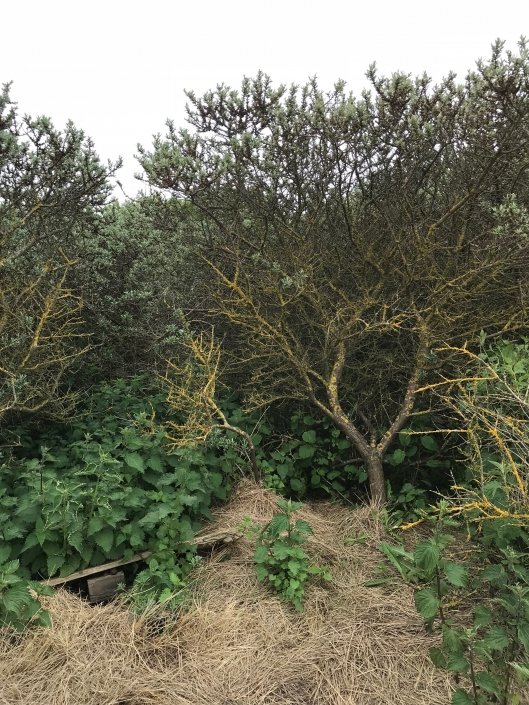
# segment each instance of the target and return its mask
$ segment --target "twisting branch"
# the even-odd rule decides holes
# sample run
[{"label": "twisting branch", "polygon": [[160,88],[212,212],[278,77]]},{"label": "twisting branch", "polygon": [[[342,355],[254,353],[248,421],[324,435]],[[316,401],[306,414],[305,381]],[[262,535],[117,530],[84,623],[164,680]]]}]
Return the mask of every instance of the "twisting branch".
[{"label": "twisting branch", "polygon": [[192,334],[186,326],[182,346],[186,353],[182,361],[169,359],[164,381],[166,386],[168,405],[182,418],[182,422],[172,421],[168,422],[168,438],[173,447],[183,447],[206,442],[211,433],[217,429],[232,432],[239,436],[245,443],[253,476],[256,481],[260,481],[260,473],[257,463],[255,446],[250,435],[244,430],[230,423],[216,400],[216,389],[218,381],[221,361],[221,347],[215,340],[213,330],[208,334]]}]

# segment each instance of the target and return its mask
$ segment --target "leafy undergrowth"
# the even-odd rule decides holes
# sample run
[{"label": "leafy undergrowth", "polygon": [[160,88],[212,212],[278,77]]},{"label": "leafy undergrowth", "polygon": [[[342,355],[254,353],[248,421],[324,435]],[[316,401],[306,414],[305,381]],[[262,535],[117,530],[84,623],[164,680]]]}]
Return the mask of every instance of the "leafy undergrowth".
[{"label": "leafy undergrowth", "polygon": [[0,438],[6,449],[0,457],[0,621],[22,629],[29,621],[44,623],[48,617],[29,590],[41,589],[32,580],[70,575],[80,569],[118,559],[128,559],[140,551],[149,550],[153,554],[144,575],[138,576],[142,591],[152,601],[184,579],[194,563],[193,537],[204,521],[210,518],[210,506],[227,499],[239,456],[237,448],[229,446],[220,451],[213,445],[180,449],[168,449],[163,423],[169,412],[164,395],[143,377],[117,381],[96,387],[70,425],[49,425],[40,431],[22,427]]},{"label": "leafy undergrowth", "polygon": [[[160,629],[160,612],[136,618],[120,603],[93,608],[63,591],[45,600],[53,626],[2,641],[0,647],[0,703],[12,705],[101,705],[110,703],[124,705],[257,705],[352,705],[445,705],[450,699],[450,677],[433,666],[428,657],[428,650],[438,642],[427,633],[413,603],[413,588],[398,580],[371,589],[363,584],[375,575],[382,556],[377,548],[385,535],[376,512],[368,507],[353,509],[329,503],[302,506],[295,515],[313,528],[304,545],[309,562],[330,568],[331,581],[311,580],[305,588],[304,612],[300,613],[255,576],[255,539],[243,538],[215,552],[195,570],[186,609]],[[277,511],[277,495],[244,481],[229,502],[214,514],[214,528],[234,530],[248,517],[252,523],[265,527]]]}]

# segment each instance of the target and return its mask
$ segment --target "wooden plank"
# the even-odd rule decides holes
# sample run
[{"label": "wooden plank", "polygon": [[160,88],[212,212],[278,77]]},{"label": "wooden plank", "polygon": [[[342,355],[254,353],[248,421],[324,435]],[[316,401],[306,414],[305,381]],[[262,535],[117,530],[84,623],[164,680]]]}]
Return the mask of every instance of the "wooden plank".
[{"label": "wooden plank", "polygon": [[[147,559],[151,555],[151,551],[143,551],[127,559],[116,560],[97,566],[90,567],[62,577],[58,577],[41,581],[44,585],[53,587],[84,578]],[[195,543],[199,549],[211,547],[219,543],[228,544],[241,538],[243,534],[238,531],[221,529],[213,532],[204,532],[197,535]]]},{"label": "wooden plank", "polygon": [[145,551],[134,555],[134,556],[129,559],[116,560],[97,566],[90,567],[76,572],[67,576],[40,581],[45,585],[53,587],[59,585],[65,584],[75,580],[81,579],[123,566],[146,559],[151,555],[151,551]]}]

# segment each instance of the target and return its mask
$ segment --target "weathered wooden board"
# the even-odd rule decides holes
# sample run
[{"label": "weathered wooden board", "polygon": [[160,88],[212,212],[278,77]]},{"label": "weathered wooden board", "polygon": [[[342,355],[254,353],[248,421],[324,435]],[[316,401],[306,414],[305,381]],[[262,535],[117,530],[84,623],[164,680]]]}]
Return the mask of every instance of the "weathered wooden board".
[{"label": "weathered wooden board", "polygon": [[[127,559],[116,560],[97,566],[90,567],[76,572],[66,576],[43,580],[43,584],[53,587],[65,584],[69,582],[86,578],[110,571],[130,564],[145,560],[151,555],[151,551],[143,551]],[[229,544],[241,538],[243,534],[236,530],[224,529],[211,532],[203,532],[197,535],[194,544],[200,550],[212,547],[217,544]]]},{"label": "weathered wooden board", "polygon": [[108,573],[100,576],[87,579],[87,586],[90,603],[94,604],[106,601],[112,598],[117,594],[119,585],[124,584],[125,578],[123,571],[117,571],[113,573]]},{"label": "weathered wooden board", "polygon": [[133,556],[129,559],[125,559],[113,561],[97,566],[90,567],[71,574],[69,576],[59,577],[42,581],[46,585],[53,587],[67,583],[72,581],[86,578],[120,567],[144,560],[151,555],[150,551],[144,551]]}]

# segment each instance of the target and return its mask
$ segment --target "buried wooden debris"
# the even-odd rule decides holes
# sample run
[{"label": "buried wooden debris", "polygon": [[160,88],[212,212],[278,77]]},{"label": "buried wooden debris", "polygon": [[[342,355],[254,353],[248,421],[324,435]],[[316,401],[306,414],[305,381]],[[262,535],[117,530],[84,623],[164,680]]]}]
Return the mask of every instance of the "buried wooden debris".
[{"label": "buried wooden debris", "polygon": [[78,571],[67,576],[62,576],[55,578],[42,581],[46,586],[54,587],[65,584],[72,581],[79,580],[100,574],[114,569],[145,560],[151,555],[151,551],[145,551],[134,555],[128,559],[123,559],[109,562],[96,566],[94,566]]},{"label": "buried wooden debris", "polygon": [[[46,586],[54,587],[69,583],[76,580],[80,580],[104,573],[108,573],[118,568],[148,559],[152,552],[150,551],[143,551],[129,558],[108,562],[104,564],[83,569],[69,575],[49,579],[42,581]],[[213,548],[217,545],[227,545],[241,538],[243,534],[237,530],[229,529],[223,529],[214,531],[204,531],[197,535],[191,545],[196,546],[199,551]]]},{"label": "buried wooden debris", "polygon": [[103,602],[112,598],[117,594],[119,586],[124,584],[125,578],[123,570],[87,579],[87,585],[89,600],[92,604]]}]

